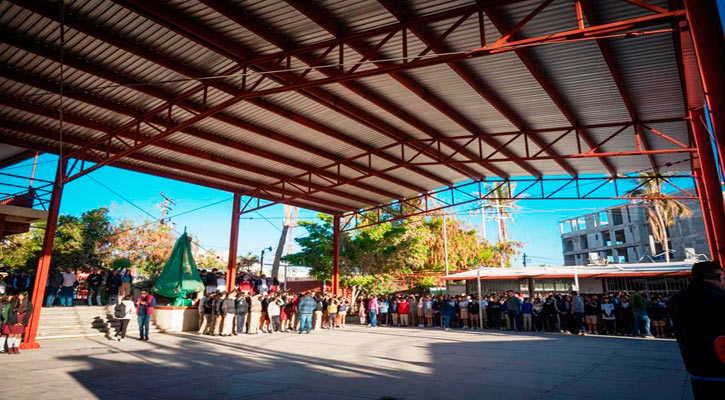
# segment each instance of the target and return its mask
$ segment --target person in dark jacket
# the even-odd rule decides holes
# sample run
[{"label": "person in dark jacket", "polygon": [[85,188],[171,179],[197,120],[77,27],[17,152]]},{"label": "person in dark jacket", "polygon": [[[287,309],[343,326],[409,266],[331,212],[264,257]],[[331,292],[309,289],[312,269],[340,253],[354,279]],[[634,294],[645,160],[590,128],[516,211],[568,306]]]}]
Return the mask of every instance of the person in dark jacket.
[{"label": "person in dark jacket", "polygon": [[720,336],[725,335],[725,275],[720,265],[715,262],[707,261],[696,263],[692,269],[692,282],[687,288],[672,296],[667,304],[672,322],[674,331],[686,369],[691,375],[692,386],[695,399],[715,398],[712,394],[719,393],[725,393],[725,365],[719,360],[715,351],[715,340]]},{"label": "person in dark jacket", "polygon": [[88,305],[92,307],[94,296],[96,299],[97,305],[102,305],[101,298],[101,293],[100,289],[103,284],[103,277],[100,273],[98,268],[95,268],[93,272],[87,277],[88,293]]},{"label": "person in dark jacket", "polygon": [[56,267],[49,273],[48,282],[46,292],[45,307],[53,307],[54,303],[60,289],[63,283],[63,275],[60,270]]},{"label": "person in dark jacket", "polygon": [[24,333],[33,310],[29,297],[27,292],[21,292],[13,299],[2,308],[2,334],[7,336],[7,354],[19,354],[19,346]]},{"label": "person in dark jacket", "polygon": [[107,303],[111,305],[118,304],[119,290],[122,284],[122,280],[117,270],[113,270],[110,275],[106,278],[106,289],[108,297]]},{"label": "person in dark jacket", "polygon": [[316,310],[317,306],[317,302],[307,293],[298,303],[298,310],[300,322],[299,325],[299,334],[302,334],[304,330],[308,334],[310,333],[312,326],[312,313]]}]

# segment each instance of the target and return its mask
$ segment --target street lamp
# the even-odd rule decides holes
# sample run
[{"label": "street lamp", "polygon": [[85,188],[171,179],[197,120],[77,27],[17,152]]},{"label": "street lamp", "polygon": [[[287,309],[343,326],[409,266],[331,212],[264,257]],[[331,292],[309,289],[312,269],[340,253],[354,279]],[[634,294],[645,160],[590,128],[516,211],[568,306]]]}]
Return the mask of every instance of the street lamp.
[{"label": "street lamp", "polygon": [[271,246],[267,248],[266,248],[261,251],[260,264],[260,277],[263,273],[263,269],[264,263],[263,265],[265,251],[266,252],[270,252],[272,251],[272,247]]}]

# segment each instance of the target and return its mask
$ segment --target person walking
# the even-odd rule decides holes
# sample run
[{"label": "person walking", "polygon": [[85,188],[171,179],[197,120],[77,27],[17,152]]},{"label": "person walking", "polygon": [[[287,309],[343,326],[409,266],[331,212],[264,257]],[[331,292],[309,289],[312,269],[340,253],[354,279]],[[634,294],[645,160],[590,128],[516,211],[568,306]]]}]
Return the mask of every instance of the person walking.
[{"label": "person walking", "polygon": [[[646,301],[642,295],[641,290],[637,289],[631,298],[631,305],[634,318],[634,332],[635,336],[652,337],[650,330],[650,326],[651,322],[647,312],[648,306]],[[641,331],[641,321],[644,321],[644,335]]]},{"label": "person walking", "polygon": [[150,294],[145,290],[142,290],[139,297],[136,302],[136,307],[140,336],[140,340],[148,341],[149,339],[150,320],[156,304],[156,300],[154,296]]},{"label": "person walking", "polygon": [[312,315],[316,308],[317,304],[315,300],[307,293],[303,298],[299,300],[298,304],[299,326],[299,334],[302,334],[304,330],[308,335],[312,328]]},{"label": "person walking", "polygon": [[101,296],[101,288],[103,284],[103,277],[100,272],[98,268],[94,268],[92,273],[87,277],[86,281],[88,288],[88,295],[87,300],[89,306],[93,306],[94,297],[98,306],[102,305]]},{"label": "person walking", "polygon": [[669,314],[673,323],[673,329],[686,369],[690,374],[693,393],[696,400],[716,398],[716,393],[725,393],[725,363],[721,362],[715,351],[715,340],[725,333],[725,274],[717,262],[707,261],[694,264],[691,271],[692,281],[688,287],[672,296],[667,303]]},{"label": "person walking", "polygon": [[68,307],[73,306],[74,290],[77,281],[76,274],[72,272],[68,267],[62,275],[63,279],[60,294],[61,305]]},{"label": "person walking", "polygon": [[21,292],[11,300],[3,307],[1,315],[3,323],[2,330],[2,334],[7,336],[7,354],[19,354],[19,346],[33,310],[32,305],[27,292]]},{"label": "person walking", "polygon": [[127,329],[131,319],[136,312],[135,305],[130,294],[123,297],[121,301],[114,309],[114,316],[119,320],[119,326],[117,331],[115,335],[115,339],[119,341],[125,340]]}]

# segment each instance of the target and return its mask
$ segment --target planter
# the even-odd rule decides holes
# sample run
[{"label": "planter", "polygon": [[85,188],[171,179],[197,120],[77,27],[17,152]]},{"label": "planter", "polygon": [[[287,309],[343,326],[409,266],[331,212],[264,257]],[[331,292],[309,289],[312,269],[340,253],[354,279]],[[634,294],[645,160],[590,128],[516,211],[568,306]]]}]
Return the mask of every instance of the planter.
[{"label": "planter", "polygon": [[199,324],[199,320],[198,307],[158,306],[154,308],[153,319],[154,324],[163,332],[197,331]]}]

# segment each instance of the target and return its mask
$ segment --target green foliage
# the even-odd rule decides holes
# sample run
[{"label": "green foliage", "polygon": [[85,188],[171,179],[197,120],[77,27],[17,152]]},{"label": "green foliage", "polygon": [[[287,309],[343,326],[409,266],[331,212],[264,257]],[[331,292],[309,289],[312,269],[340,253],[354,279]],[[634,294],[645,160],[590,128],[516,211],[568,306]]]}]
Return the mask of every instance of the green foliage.
[{"label": "green foliage", "polygon": [[214,250],[208,250],[195,258],[196,267],[199,269],[205,269],[210,270],[215,268],[225,270],[227,266],[219,257]]},{"label": "green foliage", "polygon": [[128,269],[132,267],[132,264],[130,260],[126,258],[121,257],[116,259],[111,262],[110,267],[113,269],[121,270],[122,269]]},{"label": "green foliage", "polygon": [[341,279],[341,284],[345,286],[357,288],[360,295],[365,295],[372,294],[377,295],[398,292],[401,288],[396,285],[392,274],[381,274],[377,275],[357,275]]}]

